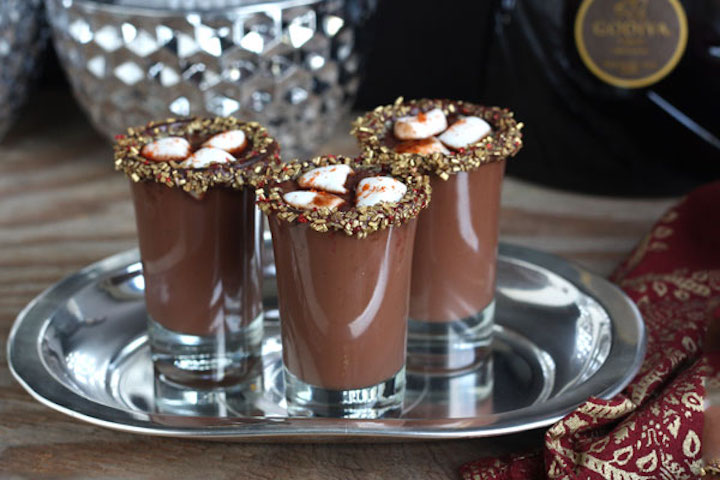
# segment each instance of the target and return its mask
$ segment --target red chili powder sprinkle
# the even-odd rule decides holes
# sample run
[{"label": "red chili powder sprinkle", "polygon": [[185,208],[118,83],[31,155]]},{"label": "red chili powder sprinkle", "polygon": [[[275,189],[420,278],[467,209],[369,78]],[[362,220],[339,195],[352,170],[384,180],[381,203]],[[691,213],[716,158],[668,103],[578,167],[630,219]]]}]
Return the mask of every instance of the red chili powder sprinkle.
[{"label": "red chili powder sprinkle", "polygon": [[323,207],[331,205],[334,201],[336,197],[335,196],[322,191],[318,191],[311,205],[318,207]]},{"label": "red chili powder sprinkle", "polygon": [[395,151],[399,153],[418,153],[418,151],[425,147],[428,147],[434,143],[434,138],[426,138],[428,139],[415,140],[411,140],[403,142],[399,144],[395,147]]}]

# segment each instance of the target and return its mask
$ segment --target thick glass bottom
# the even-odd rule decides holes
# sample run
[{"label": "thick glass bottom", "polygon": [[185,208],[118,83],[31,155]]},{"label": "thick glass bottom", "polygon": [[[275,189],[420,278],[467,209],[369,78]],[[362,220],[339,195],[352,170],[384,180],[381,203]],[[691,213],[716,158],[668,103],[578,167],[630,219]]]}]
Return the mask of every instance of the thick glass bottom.
[{"label": "thick glass bottom", "polygon": [[492,335],[494,326],[495,299],[486,308],[474,315],[459,320],[448,322],[430,322],[415,320],[410,317],[408,324],[408,334],[407,369],[412,372],[445,374],[451,372],[475,368],[481,362],[486,361],[491,352]]},{"label": "thick glass bottom", "polygon": [[218,417],[247,416],[255,416],[264,414],[256,405],[264,390],[261,362],[257,362],[257,366],[252,373],[248,373],[241,382],[229,386],[198,389],[175,383],[160,375],[155,375],[154,382],[154,411],[158,413],[187,416]]},{"label": "thick glass bottom", "polygon": [[359,418],[372,419],[376,418],[397,416],[401,414],[406,382],[404,366],[400,371],[390,378],[375,385],[357,389],[343,390],[328,389],[308,384],[301,380],[284,368],[285,390],[289,415],[300,416]]},{"label": "thick glass bottom", "polygon": [[428,374],[408,372],[407,379],[407,388],[405,404],[405,415],[409,417],[434,418],[471,418],[486,415],[490,415],[495,412],[493,404],[494,374],[493,356],[489,355],[484,361],[480,362],[471,370],[463,370],[462,374],[457,375],[452,373],[448,375]]},{"label": "thick glass bottom", "polygon": [[216,335],[208,336],[189,335],[171,331],[150,318],[148,320],[148,331],[155,373],[164,381],[194,388],[211,388],[242,383],[255,372],[260,361],[261,345],[263,334],[263,315],[261,314],[249,324],[236,332],[222,332]]}]

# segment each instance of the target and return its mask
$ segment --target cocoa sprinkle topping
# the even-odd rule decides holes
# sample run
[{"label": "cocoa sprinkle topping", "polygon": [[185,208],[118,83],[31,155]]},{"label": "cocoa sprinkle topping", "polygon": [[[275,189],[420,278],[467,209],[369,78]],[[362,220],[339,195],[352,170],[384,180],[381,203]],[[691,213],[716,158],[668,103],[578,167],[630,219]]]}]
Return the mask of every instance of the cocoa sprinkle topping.
[{"label": "cocoa sprinkle topping", "polygon": [[[400,96],[392,105],[380,106],[355,120],[351,133],[356,137],[366,156],[376,163],[391,165],[393,170],[406,171],[416,171],[430,175],[434,174],[446,181],[450,175],[465,171],[471,171],[485,164],[513,157],[522,148],[522,133],[523,123],[516,121],[512,112],[505,108],[483,106],[459,101],[426,99],[405,101]],[[427,155],[403,152],[408,148],[400,147],[401,153],[386,144],[387,137],[393,137],[393,125],[399,117],[414,115],[421,115],[435,108],[440,108],[449,119],[464,116],[476,116],[485,120],[493,127],[492,132],[477,142],[463,149],[446,154],[438,152]]]},{"label": "cocoa sprinkle topping", "polygon": [[[277,143],[258,122],[244,122],[232,117],[187,117],[178,119],[172,118],[163,121],[151,122],[144,126],[129,128],[126,135],[117,135],[114,150],[115,169],[124,172],[133,182],[152,181],[171,187],[179,188],[200,197],[211,187],[218,185],[239,189],[246,185],[254,187],[265,177],[281,170],[280,148]],[[161,138],[172,136],[185,138],[196,144],[192,139],[206,139],[216,134],[237,129],[242,130],[245,134],[250,147],[233,162],[218,164],[213,164],[206,168],[184,168],[176,161],[150,161],[141,155],[141,151],[144,146]]]},{"label": "cocoa sprinkle topping", "polygon": [[269,172],[267,177],[256,189],[257,204],[266,215],[276,215],[279,219],[292,223],[302,223],[319,232],[340,231],[350,236],[364,238],[376,231],[394,226],[399,226],[414,218],[429,204],[431,192],[428,176],[409,170],[404,172],[397,168],[393,168],[392,176],[407,185],[407,193],[397,202],[384,202],[369,206],[355,207],[345,210],[334,210],[321,206],[310,209],[299,209],[288,204],[283,198],[283,189],[280,184],[289,180],[295,180],[304,173],[321,166],[344,164],[349,165],[355,171],[370,171],[379,175],[390,175],[390,166],[372,163],[365,155],[354,158],[330,155],[313,158],[307,161],[295,161],[284,163],[282,171]]}]

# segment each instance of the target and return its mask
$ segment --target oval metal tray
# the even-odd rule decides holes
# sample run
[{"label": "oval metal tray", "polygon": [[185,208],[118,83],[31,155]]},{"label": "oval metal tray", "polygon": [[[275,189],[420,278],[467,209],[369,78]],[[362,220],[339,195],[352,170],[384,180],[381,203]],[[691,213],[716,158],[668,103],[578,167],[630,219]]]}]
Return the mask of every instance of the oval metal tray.
[{"label": "oval metal tray", "polygon": [[265,285],[266,333],[258,379],[232,392],[177,390],[155,381],[145,331],[144,285],[137,251],[125,252],[98,262],[57,283],[32,301],[18,316],[8,341],[8,358],[11,371],[24,388],[41,403],[76,418],[105,427],[135,433],[205,439],[283,441],[359,440],[438,439],[493,436],[550,425],[591,396],[609,398],[621,391],[639,369],[645,350],[644,325],[636,307],[618,288],[603,279],[551,255],[503,243],[498,262],[496,330],[492,359],[475,369],[452,377],[409,375],[404,412],[400,418],[369,420],[288,417],[284,406],[276,294],[272,267],[267,268]]}]

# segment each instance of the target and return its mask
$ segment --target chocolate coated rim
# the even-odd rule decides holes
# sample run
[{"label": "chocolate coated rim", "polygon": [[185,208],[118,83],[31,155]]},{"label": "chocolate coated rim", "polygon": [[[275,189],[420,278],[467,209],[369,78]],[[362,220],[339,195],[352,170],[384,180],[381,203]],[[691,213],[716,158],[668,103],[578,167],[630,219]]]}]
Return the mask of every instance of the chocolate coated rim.
[{"label": "chocolate coated rim", "polygon": [[480,417],[429,420],[411,419],[355,420],[350,419],[257,417],[249,418],[211,418],[148,414],[109,407],[80,396],[61,383],[45,368],[40,349],[40,340],[57,303],[106,272],[125,267],[139,261],[138,250],[126,251],[95,263],[62,280],[39,295],[19,313],[8,339],[7,355],[9,368],[15,378],[31,396],[44,405],[78,419],[100,426],[126,432],[158,436],[247,441],[301,440],[331,438],[372,438],[377,440],[448,439],[496,436],[552,425],[591,396],[608,399],[620,392],[633,378],[642,364],[646,346],[645,328],[637,307],[619,288],[602,278],[555,256],[518,246],[500,244],[500,256],[528,262],[545,268],[565,278],[586,294],[596,298],[607,311],[612,321],[612,342],[610,355],[594,375],[567,394],[562,394],[542,404],[499,414]]},{"label": "chocolate coated rim", "polygon": [[[389,166],[373,163],[364,156],[351,157],[340,155],[323,155],[304,161],[296,160],[284,163],[278,171],[267,174],[262,186],[258,185],[256,196],[258,208],[267,215],[274,215],[282,221],[290,223],[303,223],[319,233],[334,231],[363,238],[377,231],[392,227],[399,227],[419,215],[420,211],[428,206],[431,198],[431,189],[428,176],[397,170],[391,173]],[[287,180],[295,181],[303,174],[320,167],[345,164],[358,171],[377,170],[377,174],[390,175],[405,185],[408,189],[401,199],[396,202],[384,202],[364,207],[355,206],[348,210],[330,210],[326,208],[300,209],[292,206],[285,201],[279,184]]]},{"label": "chocolate coated rim", "polygon": [[[416,170],[429,175],[434,174],[446,181],[451,175],[476,169],[486,164],[514,157],[522,147],[522,130],[524,124],[515,120],[513,112],[506,108],[445,99],[419,99],[406,101],[400,96],[394,104],[377,107],[354,120],[350,134],[355,137],[365,156],[378,163],[387,164],[402,171]],[[466,147],[447,154],[436,152],[431,154],[399,153],[386,146],[383,142],[388,135],[392,135],[392,123],[402,116],[413,114],[417,111],[426,112],[435,108],[441,109],[447,115],[473,115],[482,118],[491,125],[493,131],[478,141]]]},{"label": "chocolate coated rim", "polygon": [[[165,185],[170,188],[179,188],[202,196],[209,188],[218,186],[240,189],[248,185],[253,186],[268,175],[276,174],[281,165],[280,148],[277,142],[262,125],[255,121],[247,122],[234,117],[206,116],[189,116],[148,122],[147,124],[128,128],[126,133],[117,135],[113,148],[115,170],[123,172],[132,182],[150,181]],[[233,162],[212,165],[202,168],[185,168],[177,161],[155,161],[145,158],[141,152],[144,147],[154,141],[169,136],[179,136],[187,138],[197,135],[210,136],[237,129],[242,130],[250,144],[242,153],[242,157]]]}]

